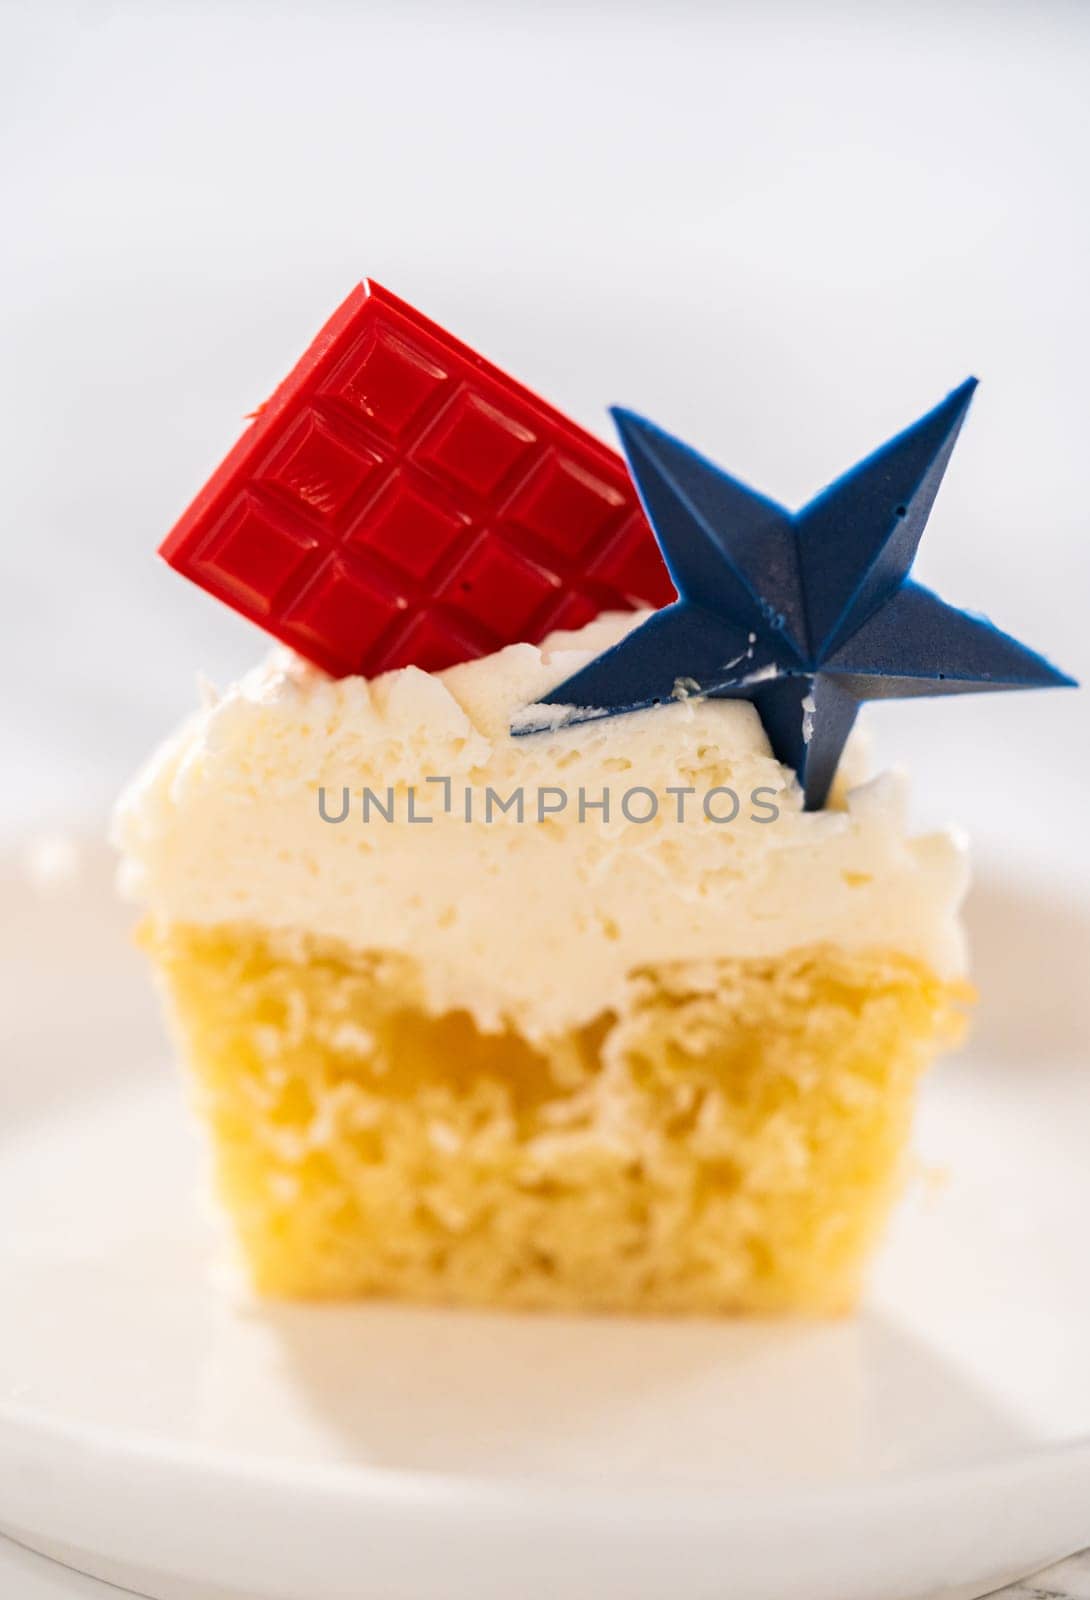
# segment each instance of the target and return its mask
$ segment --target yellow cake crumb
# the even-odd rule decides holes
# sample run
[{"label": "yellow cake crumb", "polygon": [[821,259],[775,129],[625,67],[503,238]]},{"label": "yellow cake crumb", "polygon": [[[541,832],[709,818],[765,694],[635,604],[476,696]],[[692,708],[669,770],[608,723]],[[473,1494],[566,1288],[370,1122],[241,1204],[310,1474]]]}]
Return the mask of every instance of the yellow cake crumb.
[{"label": "yellow cake crumb", "polygon": [[515,1031],[482,1033],[466,1013],[427,1014],[413,963],[400,954],[360,953],[338,942],[245,927],[171,924],[145,928],[214,1139],[217,1180],[259,1291],[289,1297],[383,1296],[459,1304],[639,1312],[842,1312],[857,1299],[864,1261],[902,1180],[916,1084],[938,1048],[956,1040],[969,990],[901,954],[817,945],[776,958],[661,967],[631,974],[622,1006],[534,1047]]}]

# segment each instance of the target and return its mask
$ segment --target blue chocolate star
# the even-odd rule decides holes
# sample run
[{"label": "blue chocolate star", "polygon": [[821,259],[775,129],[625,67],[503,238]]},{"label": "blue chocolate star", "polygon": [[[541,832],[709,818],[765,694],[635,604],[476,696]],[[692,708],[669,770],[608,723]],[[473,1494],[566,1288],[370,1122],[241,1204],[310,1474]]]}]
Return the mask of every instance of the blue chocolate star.
[{"label": "blue chocolate star", "polygon": [[[975,386],[970,378],[918,422],[886,444],[795,514],[754,492],[670,435],[622,408],[613,410],[632,476],[680,597],[542,699],[540,706],[571,707],[564,724],[606,717],[692,695],[749,700],[756,706],[777,759],[796,771],[809,810],[823,806],[859,707],[866,700],[1070,685],[1075,681],[983,619],[955,608],[907,577]],[[556,712],[535,717],[533,707],[512,726],[516,734],[557,726]]]}]

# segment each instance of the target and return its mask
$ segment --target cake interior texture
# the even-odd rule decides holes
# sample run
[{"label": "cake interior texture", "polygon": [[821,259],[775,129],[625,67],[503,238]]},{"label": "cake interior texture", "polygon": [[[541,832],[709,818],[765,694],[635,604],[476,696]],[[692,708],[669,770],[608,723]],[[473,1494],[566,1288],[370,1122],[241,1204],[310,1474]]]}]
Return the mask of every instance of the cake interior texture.
[{"label": "cake interior texture", "polygon": [[918,1079],[937,1051],[956,1040],[967,988],[903,952],[815,944],[770,957],[664,964],[632,971],[620,999],[586,1024],[531,1041],[514,1023],[487,1032],[465,1011],[430,1009],[411,956],[247,923],[209,925],[148,919],[142,934],[164,982],[177,1035],[212,1134],[215,1176],[257,1288],[271,1295],[314,1298],[376,1296],[469,1305],[649,1312],[843,1312],[857,1301],[863,1264],[905,1176],[908,1138]]}]

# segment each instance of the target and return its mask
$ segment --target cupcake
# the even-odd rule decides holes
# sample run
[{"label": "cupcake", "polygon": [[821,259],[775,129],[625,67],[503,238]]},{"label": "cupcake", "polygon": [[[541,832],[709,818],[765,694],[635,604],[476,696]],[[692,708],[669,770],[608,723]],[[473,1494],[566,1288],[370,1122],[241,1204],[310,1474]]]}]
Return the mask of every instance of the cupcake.
[{"label": "cupcake", "polygon": [[840,1312],[856,1303],[866,1261],[904,1178],[917,1082],[938,1053],[958,1039],[969,994],[959,910],[967,879],[963,848],[949,835],[910,836],[902,779],[867,776],[846,739],[859,701],[879,695],[1066,682],[1040,658],[912,585],[907,570],[968,398],[959,394],[794,518],[626,413],[620,427],[631,467],[394,298],[364,285],[327,328],[166,542],[168,559],[289,644],[201,708],[151,760],[118,805],[124,888],[144,909],[141,929],[211,1143],[217,1188],[258,1290],[303,1298],[370,1296],[519,1308],[675,1313]]}]

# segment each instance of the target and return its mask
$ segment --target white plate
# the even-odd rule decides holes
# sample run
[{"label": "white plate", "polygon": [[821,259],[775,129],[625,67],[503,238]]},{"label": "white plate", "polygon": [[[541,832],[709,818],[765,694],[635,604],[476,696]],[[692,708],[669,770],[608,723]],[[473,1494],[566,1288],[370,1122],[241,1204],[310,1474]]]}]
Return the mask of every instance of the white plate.
[{"label": "white plate", "polygon": [[[15,1600],[121,1600],[132,1593],[73,1570],[0,1536],[0,1593]],[[186,1600],[198,1600],[192,1594]]]},{"label": "white plate", "polygon": [[74,887],[43,898],[6,871],[0,949],[7,1048],[0,1079],[0,1526],[26,1544],[164,1600],[546,1600],[723,1600],[890,1600],[979,1594],[1090,1542],[1090,1283],[1085,1236],[1090,1210],[1090,1076],[1082,993],[1090,936],[1073,898],[1010,888],[978,894],[976,943],[985,1006],[975,1051],[936,1074],[924,1099],[918,1144],[940,1175],[918,1185],[898,1216],[861,1317],[834,1325],[543,1319],[378,1307],[346,1309],[255,1306],[216,1270],[219,1240],[194,1195],[198,1147],[162,1044],[148,990],[97,859]]}]

